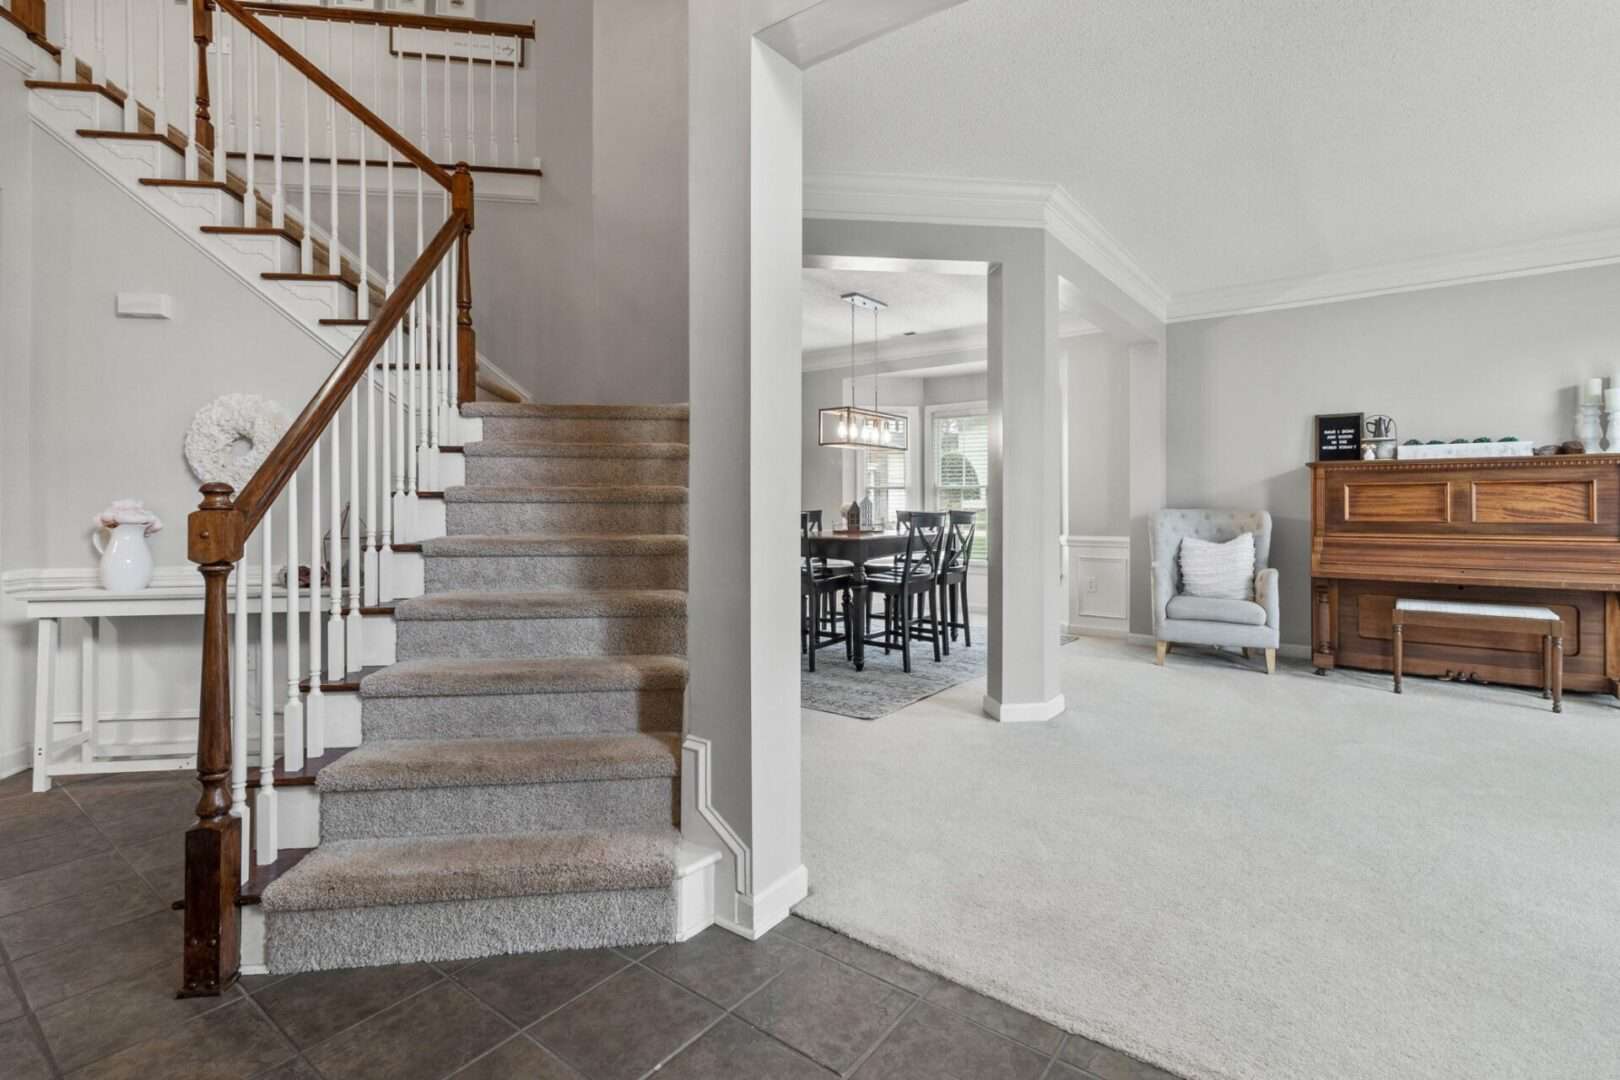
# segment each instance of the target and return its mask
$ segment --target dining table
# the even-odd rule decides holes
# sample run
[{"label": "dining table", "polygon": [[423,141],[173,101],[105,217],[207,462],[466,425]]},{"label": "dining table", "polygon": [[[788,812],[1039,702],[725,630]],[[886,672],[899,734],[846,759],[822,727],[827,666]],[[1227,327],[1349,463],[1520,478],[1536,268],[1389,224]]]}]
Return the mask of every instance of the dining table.
[{"label": "dining table", "polygon": [[843,560],[852,563],[850,590],[854,631],[853,662],[857,671],[864,670],[867,629],[867,582],[865,564],[871,560],[904,553],[907,547],[908,534],[900,531],[863,531],[833,530],[801,537],[801,557]]}]

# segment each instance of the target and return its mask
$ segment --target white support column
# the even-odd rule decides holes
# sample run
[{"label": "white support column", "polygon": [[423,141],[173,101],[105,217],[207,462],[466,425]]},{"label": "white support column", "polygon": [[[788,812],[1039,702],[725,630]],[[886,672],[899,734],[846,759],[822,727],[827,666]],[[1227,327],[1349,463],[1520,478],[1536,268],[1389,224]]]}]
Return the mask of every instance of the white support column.
[{"label": "white support column", "polygon": [[166,12],[170,5],[167,0],[151,0],[155,10],[152,19],[156,40],[156,89],[153,107],[155,133],[166,134],[168,128],[166,58]]}]

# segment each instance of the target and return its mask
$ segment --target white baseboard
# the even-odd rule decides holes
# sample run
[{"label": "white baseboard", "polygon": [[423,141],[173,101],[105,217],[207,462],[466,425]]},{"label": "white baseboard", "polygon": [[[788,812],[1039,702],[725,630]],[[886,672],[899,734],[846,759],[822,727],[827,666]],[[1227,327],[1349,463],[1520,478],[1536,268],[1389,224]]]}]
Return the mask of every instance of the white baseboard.
[{"label": "white baseboard", "polygon": [[801,864],[763,890],[752,895],[734,894],[730,899],[730,910],[716,910],[715,923],[732,932],[750,940],[757,940],[787,918],[792,908],[808,896],[808,870]]},{"label": "white baseboard", "polygon": [[1027,703],[1003,703],[986,693],[983,699],[983,709],[990,717],[1004,723],[1043,722],[1060,715],[1066,707],[1064,696],[1060,694],[1045,702]]},{"label": "white baseboard", "polygon": [[1071,621],[1062,624],[1063,631],[1069,635],[1117,638],[1128,638],[1130,633],[1128,628],[1129,622],[1128,618],[1117,618],[1094,616],[1071,616]]},{"label": "white baseboard", "polygon": [[26,770],[31,766],[32,747],[27,742],[16,747],[0,752],[0,778],[8,777]]}]

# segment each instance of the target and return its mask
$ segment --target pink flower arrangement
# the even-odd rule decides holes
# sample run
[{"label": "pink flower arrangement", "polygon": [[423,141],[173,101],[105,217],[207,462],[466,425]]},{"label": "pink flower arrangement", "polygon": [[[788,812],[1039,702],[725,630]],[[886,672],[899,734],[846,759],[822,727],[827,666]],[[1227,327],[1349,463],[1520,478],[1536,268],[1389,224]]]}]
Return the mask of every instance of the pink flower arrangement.
[{"label": "pink flower arrangement", "polygon": [[93,519],[96,526],[112,529],[122,525],[144,525],[144,535],[149,536],[161,530],[162,523],[156,514],[146,509],[142,501],[134,499],[120,499],[114,501]]}]

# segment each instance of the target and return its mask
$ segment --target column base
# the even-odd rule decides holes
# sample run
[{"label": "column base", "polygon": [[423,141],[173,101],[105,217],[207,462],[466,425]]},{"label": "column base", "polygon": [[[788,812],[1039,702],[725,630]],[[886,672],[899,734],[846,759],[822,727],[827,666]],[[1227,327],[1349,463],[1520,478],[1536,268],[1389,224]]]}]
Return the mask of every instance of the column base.
[{"label": "column base", "polygon": [[1031,722],[1042,722],[1050,720],[1061,714],[1066,707],[1065,698],[1060,694],[1045,702],[1025,703],[1004,703],[987,694],[983,699],[983,711],[993,719],[1006,723]]}]

